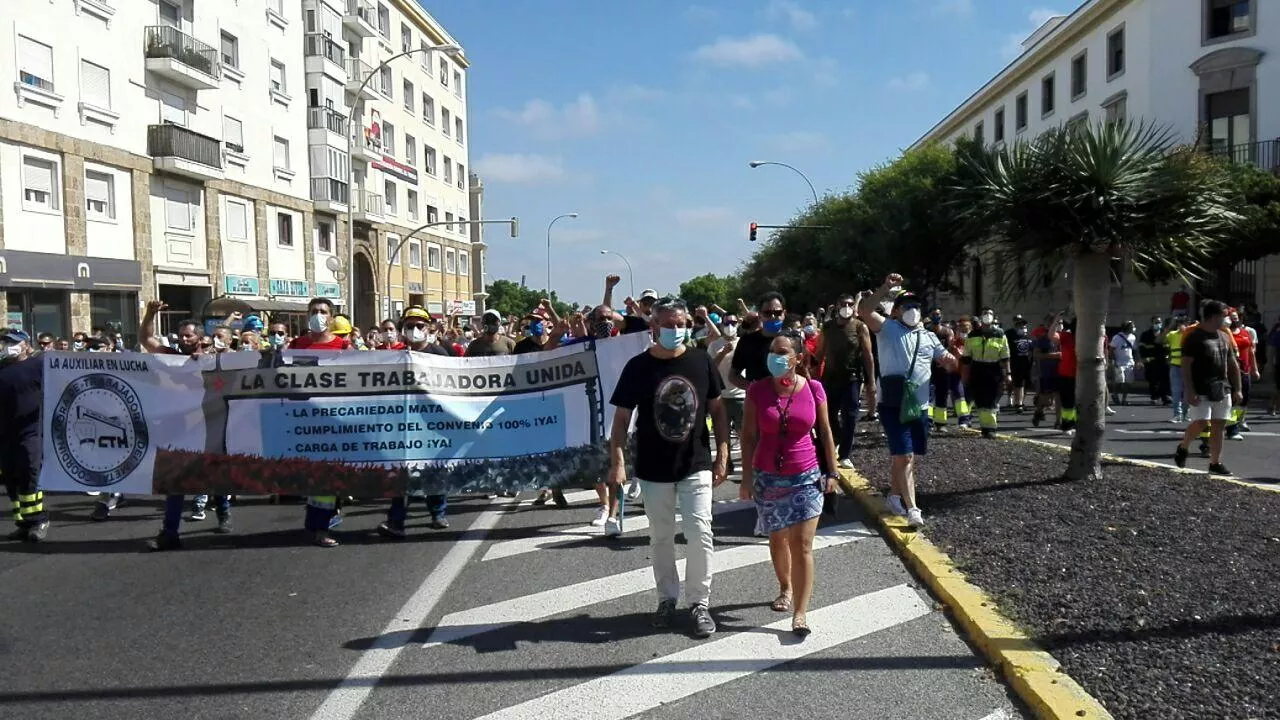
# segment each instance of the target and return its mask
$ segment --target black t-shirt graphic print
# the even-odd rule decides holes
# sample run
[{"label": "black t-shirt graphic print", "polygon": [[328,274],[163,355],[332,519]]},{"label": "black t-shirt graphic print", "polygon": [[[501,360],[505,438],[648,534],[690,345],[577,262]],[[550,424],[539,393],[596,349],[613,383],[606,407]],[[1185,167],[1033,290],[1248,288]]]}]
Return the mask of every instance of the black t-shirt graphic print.
[{"label": "black t-shirt graphic print", "polygon": [[611,399],[613,406],[636,411],[634,466],[636,477],[652,482],[677,482],[698,472],[711,470],[710,432],[707,425],[709,403],[720,396],[723,384],[710,356],[701,349],[688,349],[678,357],[670,359],[656,358],[647,351],[632,358],[623,369]]}]

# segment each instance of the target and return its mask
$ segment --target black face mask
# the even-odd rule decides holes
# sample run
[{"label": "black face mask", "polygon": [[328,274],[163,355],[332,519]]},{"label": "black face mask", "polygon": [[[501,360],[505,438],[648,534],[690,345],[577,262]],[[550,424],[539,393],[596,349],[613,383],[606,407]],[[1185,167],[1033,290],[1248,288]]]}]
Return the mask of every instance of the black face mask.
[{"label": "black face mask", "polygon": [[606,338],[611,336],[614,325],[611,320],[606,320],[602,321],[597,321],[592,324],[592,332],[595,337],[600,338]]}]

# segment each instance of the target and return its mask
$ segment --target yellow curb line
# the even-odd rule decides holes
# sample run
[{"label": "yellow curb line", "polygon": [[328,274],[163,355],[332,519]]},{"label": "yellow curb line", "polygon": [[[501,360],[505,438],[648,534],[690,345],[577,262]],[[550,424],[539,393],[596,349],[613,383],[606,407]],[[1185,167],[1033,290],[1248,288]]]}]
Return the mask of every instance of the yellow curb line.
[{"label": "yellow curb line", "polygon": [[991,664],[997,667],[1018,696],[1040,720],[1105,720],[1113,717],[1102,705],[1061,669],[1060,664],[1010,621],[1000,614],[993,599],[980,588],[968,582],[947,555],[920,534],[909,530],[904,520],[888,512],[883,496],[855,471],[843,470],[839,482],[844,493],[857,499],[867,513],[879,522],[888,541],[904,559],[913,572],[945,605]]}]

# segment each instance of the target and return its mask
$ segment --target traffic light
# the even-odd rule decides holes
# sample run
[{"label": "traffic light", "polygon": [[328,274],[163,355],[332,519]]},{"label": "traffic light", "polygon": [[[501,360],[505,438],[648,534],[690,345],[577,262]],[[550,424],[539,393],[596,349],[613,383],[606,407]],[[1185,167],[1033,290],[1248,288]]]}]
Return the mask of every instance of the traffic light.
[{"label": "traffic light", "polygon": [[754,222],[749,224],[749,241],[754,242],[757,240],[758,224]]}]

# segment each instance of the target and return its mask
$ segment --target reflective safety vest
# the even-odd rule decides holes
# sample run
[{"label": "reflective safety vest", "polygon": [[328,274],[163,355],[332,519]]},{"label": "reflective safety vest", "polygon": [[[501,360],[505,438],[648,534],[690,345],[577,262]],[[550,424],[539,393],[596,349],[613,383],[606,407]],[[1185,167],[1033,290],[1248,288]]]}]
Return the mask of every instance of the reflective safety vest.
[{"label": "reflective safety vest", "polygon": [[1183,331],[1174,329],[1167,333],[1165,341],[1169,351],[1169,364],[1173,366],[1180,367],[1182,363],[1182,347]]},{"label": "reflective safety vest", "polygon": [[997,331],[980,330],[973,333],[966,340],[962,352],[963,358],[969,358],[974,363],[984,363],[991,364],[1010,359],[1010,351],[1007,339],[1004,334]]}]

